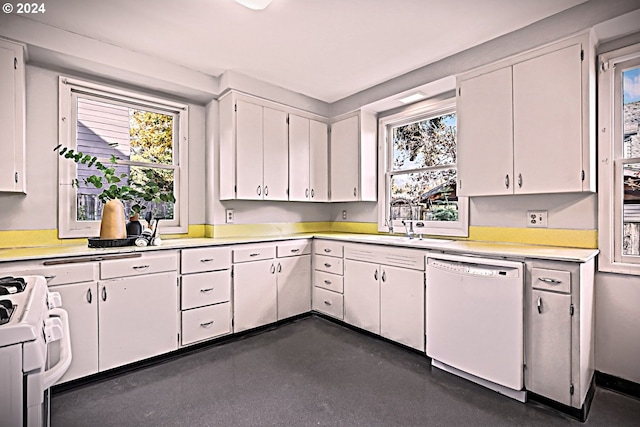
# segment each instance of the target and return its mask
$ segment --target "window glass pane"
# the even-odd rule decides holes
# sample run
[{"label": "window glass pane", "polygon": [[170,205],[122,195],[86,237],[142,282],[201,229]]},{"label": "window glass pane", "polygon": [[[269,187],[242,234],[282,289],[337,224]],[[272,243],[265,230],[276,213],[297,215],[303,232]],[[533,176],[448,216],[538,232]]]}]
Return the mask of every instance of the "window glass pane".
[{"label": "window glass pane", "polygon": [[623,170],[624,179],[623,228],[623,255],[640,255],[640,163],[625,164]]},{"label": "window glass pane", "polygon": [[629,158],[640,157],[640,136],[639,132],[640,120],[640,67],[636,67],[622,72],[623,92],[623,115],[624,137],[624,157]]},{"label": "window glass pane", "polygon": [[129,109],[130,125],[130,160],[140,162],[148,162],[169,165],[173,164],[173,127],[174,121],[172,115],[165,114],[135,109]]},{"label": "window glass pane", "polygon": [[392,133],[393,142],[392,155],[392,170],[403,170],[416,169],[425,167],[455,164],[456,160],[456,114],[449,114],[393,128]]},{"label": "window glass pane", "polygon": [[391,213],[393,219],[413,219],[429,221],[458,221],[458,200],[456,192],[456,169],[445,170],[414,173],[396,174],[391,177]]}]

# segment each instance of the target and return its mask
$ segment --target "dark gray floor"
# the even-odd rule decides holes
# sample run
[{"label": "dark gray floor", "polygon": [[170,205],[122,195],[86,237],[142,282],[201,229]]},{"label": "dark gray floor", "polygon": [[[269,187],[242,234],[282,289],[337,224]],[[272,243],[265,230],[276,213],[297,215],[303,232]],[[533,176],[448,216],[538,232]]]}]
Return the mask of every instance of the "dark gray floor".
[{"label": "dark gray floor", "polygon": [[[536,403],[522,404],[430,366],[429,358],[346,328],[321,318],[312,316],[251,336],[188,354],[183,357],[61,393],[54,393],[51,404],[52,426],[249,426],[264,425],[287,426],[409,426],[468,425],[479,426],[522,425],[531,426],[568,425],[581,426],[580,422]],[[598,388],[586,426],[640,426],[640,400]]]}]

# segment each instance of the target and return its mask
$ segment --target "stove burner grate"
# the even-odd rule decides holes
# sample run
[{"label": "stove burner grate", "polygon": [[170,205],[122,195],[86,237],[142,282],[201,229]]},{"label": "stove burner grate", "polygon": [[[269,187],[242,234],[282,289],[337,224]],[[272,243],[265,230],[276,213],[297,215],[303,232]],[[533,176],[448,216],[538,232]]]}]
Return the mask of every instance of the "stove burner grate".
[{"label": "stove burner grate", "polygon": [[9,300],[0,300],[0,325],[7,323],[8,323],[14,310],[15,310],[13,303]]},{"label": "stove burner grate", "polygon": [[26,286],[26,282],[23,278],[17,277],[8,276],[0,278],[0,296],[5,295],[9,295],[19,293],[24,291]]}]

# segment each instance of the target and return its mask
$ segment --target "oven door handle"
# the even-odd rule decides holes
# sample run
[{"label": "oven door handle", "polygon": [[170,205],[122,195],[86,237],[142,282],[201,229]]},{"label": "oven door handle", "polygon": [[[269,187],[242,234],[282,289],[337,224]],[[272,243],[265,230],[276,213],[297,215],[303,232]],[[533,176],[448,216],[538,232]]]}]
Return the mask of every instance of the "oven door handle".
[{"label": "oven door handle", "polygon": [[60,357],[57,363],[43,373],[43,388],[48,389],[60,379],[68,369],[71,363],[72,357],[68,316],[66,310],[59,308],[56,308],[49,310],[50,315],[59,317],[62,322],[62,326],[63,332],[60,341]]}]

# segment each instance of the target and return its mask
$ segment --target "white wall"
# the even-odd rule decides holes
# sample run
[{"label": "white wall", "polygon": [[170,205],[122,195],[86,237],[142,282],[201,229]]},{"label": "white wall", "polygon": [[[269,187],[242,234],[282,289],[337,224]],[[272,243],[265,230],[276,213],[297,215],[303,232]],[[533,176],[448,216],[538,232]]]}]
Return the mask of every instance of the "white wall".
[{"label": "white wall", "polygon": [[[27,195],[0,194],[0,230],[16,230],[53,229],[57,228],[57,173],[58,155],[51,150],[58,145],[58,80],[59,72],[35,66],[30,65],[26,66],[26,133]],[[205,109],[202,105],[189,104],[189,224],[203,224],[205,219],[204,187],[205,151],[204,139],[205,135]],[[88,78],[85,76],[79,75],[75,77]]]}]

